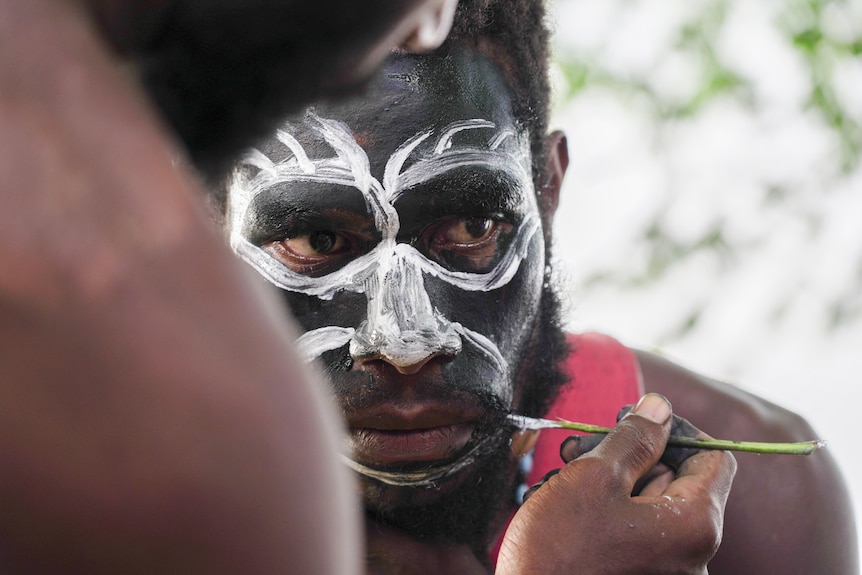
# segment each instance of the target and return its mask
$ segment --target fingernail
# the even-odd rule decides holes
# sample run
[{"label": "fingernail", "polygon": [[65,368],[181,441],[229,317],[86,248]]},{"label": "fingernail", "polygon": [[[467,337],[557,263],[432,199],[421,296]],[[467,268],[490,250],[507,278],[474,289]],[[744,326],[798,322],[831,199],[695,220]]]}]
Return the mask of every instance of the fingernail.
[{"label": "fingernail", "polygon": [[668,421],[671,415],[671,406],[668,400],[661,394],[650,393],[643,396],[631,412],[656,423],[663,424]]},{"label": "fingernail", "polygon": [[567,462],[577,457],[580,453],[580,446],[581,436],[575,436],[570,436],[563,441],[560,448],[560,455],[563,461]]}]

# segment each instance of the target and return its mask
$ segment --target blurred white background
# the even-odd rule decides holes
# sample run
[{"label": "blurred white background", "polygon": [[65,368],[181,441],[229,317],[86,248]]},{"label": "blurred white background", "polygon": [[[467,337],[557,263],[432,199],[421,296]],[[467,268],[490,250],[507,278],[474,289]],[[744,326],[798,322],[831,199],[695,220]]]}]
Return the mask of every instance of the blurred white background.
[{"label": "blurred white background", "polygon": [[551,126],[567,132],[571,162],[556,223],[556,250],[570,329],[603,331],[632,346],[655,350],[694,370],[732,383],[805,415],[841,465],[862,518],[862,461],[852,413],[862,404],[862,81],[862,0],[555,0],[555,112]]}]

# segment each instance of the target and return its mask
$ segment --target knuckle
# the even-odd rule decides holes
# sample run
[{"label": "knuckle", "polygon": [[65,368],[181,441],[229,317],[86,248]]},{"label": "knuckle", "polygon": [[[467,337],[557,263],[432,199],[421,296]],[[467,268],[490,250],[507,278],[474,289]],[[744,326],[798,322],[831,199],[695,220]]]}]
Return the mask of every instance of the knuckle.
[{"label": "knuckle", "polygon": [[695,524],[689,531],[689,542],[692,555],[698,559],[707,560],[711,559],[717,551],[721,543],[722,537],[722,529],[721,520],[717,521],[713,515],[709,514]]},{"label": "knuckle", "polygon": [[658,460],[664,449],[665,444],[660,435],[650,424],[643,425],[647,422],[635,422],[630,417],[619,423],[616,430],[615,442],[621,445],[621,457],[620,464],[629,467],[642,467],[647,466]]},{"label": "knuckle", "polygon": [[589,485],[594,492],[609,494],[619,492],[623,484],[619,470],[619,465],[614,461],[601,457],[595,452],[591,452],[577,460],[569,463],[566,467],[578,475],[576,479],[579,485]]}]

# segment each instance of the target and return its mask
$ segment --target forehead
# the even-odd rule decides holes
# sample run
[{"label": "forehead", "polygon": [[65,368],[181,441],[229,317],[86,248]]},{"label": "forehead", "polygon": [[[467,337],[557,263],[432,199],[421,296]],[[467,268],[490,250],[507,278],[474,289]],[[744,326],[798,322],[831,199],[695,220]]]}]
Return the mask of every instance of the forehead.
[{"label": "forehead", "polygon": [[[512,113],[512,99],[510,90],[495,64],[483,55],[471,50],[463,49],[450,54],[418,55],[393,55],[362,95],[342,102],[317,105],[313,111],[316,115],[344,123],[368,157],[372,174],[378,176],[393,152],[419,133],[429,131],[439,132],[464,120],[486,120],[495,128],[460,130],[453,138],[458,144],[484,146],[497,134],[505,130],[519,131]],[[331,156],[332,149],[320,136],[301,121],[293,121],[286,126],[287,131],[298,140],[311,158]],[[274,161],[280,161],[285,153],[284,146],[275,138],[260,147],[261,151]]]}]

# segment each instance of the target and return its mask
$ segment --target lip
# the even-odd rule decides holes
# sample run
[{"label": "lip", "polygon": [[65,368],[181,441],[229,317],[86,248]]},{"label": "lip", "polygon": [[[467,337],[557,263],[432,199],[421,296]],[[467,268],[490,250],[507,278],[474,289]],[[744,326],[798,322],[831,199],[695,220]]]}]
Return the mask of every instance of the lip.
[{"label": "lip", "polygon": [[482,414],[469,412],[458,413],[432,408],[415,408],[410,411],[386,409],[349,419],[350,429],[349,445],[354,459],[365,464],[383,468],[396,465],[445,461],[457,455],[468,443]]},{"label": "lip", "polygon": [[451,458],[464,448],[470,439],[476,424],[465,423],[427,428],[400,431],[363,428],[353,429],[351,435],[350,442],[353,455],[357,460],[370,463],[376,466],[385,467],[400,464],[443,461]]}]

